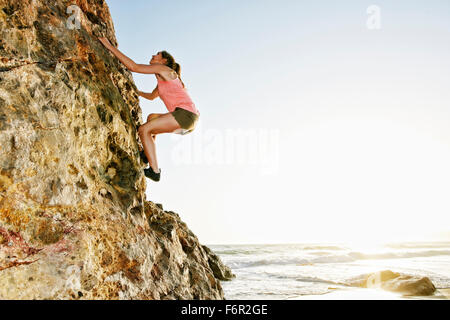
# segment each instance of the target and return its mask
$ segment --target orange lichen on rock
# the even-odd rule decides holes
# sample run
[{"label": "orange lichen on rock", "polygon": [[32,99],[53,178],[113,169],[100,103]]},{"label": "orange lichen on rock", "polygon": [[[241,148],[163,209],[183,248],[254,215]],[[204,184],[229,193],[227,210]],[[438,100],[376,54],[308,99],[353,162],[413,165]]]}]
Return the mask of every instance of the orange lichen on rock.
[{"label": "orange lichen on rock", "polygon": [[0,221],[3,221],[8,224],[15,227],[16,229],[20,229],[27,225],[30,221],[30,217],[28,213],[21,210],[19,210],[12,208],[4,207],[0,207]]}]

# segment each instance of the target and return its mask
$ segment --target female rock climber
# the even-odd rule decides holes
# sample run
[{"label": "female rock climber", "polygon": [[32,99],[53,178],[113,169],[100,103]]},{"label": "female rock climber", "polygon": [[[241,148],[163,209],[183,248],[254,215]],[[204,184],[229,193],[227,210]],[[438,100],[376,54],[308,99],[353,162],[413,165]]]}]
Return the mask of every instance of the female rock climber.
[{"label": "female rock climber", "polygon": [[137,64],[112,45],[107,38],[99,37],[99,41],[117,57],[130,71],[145,74],[155,74],[158,83],[155,89],[150,93],[138,91],[138,94],[146,99],[153,100],[159,96],[166,106],[169,112],[167,113],[152,113],[147,117],[147,122],[138,128],[138,133],[144,148],[144,153],[140,152],[145,164],[149,160],[149,168],[144,169],[145,176],[155,181],[159,181],[161,170],[158,165],[157,160],[155,144],[156,135],[162,133],[171,133],[186,134],[193,131],[199,118],[200,113],[188,94],[180,77],[180,66],[167,51],[161,51],[151,57],[149,64]]}]

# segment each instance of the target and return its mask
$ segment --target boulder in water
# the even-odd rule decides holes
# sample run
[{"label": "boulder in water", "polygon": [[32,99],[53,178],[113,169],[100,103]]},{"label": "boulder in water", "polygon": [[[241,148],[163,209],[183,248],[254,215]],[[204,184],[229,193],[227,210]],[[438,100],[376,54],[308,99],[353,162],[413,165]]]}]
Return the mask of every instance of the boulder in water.
[{"label": "boulder in water", "polygon": [[359,284],[359,286],[369,288],[381,288],[388,291],[400,293],[406,296],[423,296],[432,295],[436,290],[436,288],[428,277],[424,277],[402,274],[394,272],[390,270],[384,270],[367,275]]}]

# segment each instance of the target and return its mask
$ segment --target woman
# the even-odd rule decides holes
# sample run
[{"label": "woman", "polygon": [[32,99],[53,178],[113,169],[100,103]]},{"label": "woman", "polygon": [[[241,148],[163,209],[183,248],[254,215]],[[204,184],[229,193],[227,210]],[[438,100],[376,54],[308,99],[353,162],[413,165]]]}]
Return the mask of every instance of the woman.
[{"label": "woman", "polygon": [[166,106],[169,112],[161,114],[153,113],[148,116],[146,123],[139,127],[138,132],[144,148],[144,154],[141,153],[145,164],[149,158],[149,168],[144,169],[145,176],[155,181],[160,181],[160,171],[157,161],[155,143],[155,138],[156,134],[165,133],[171,133],[186,134],[193,131],[199,118],[200,113],[191,99],[185,88],[184,84],[180,78],[180,66],[168,52],[162,51],[152,56],[149,65],[143,64],[137,64],[112,45],[107,38],[99,37],[100,42],[116,56],[130,71],[145,74],[155,74],[158,84],[152,93],[148,93],[137,91],[139,95],[147,99],[152,100],[159,96]]}]

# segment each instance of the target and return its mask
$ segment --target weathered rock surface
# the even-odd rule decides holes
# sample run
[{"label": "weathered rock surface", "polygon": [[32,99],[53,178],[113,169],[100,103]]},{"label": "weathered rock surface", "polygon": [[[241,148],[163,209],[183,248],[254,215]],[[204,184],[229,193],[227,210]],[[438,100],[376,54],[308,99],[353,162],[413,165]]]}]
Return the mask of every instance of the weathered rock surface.
[{"label": "weathered rock surface", "polygon": [[[131,74],[96,38],[101,35],[108,37],[112,44],[118,46],[107,4],[102,0],[53,1],[43,0],[0,0],[0,299],[223,299],[223,293],[218,274],[229,274],[227,269],[213,271],[209,261],[214,260],[214,254],[201,246],[196,237],[174,212],[162,211],[162,206],[145,199],[146,182],[139,154],[140,146],[136,129],[143,121],[135,84]],[[67,7],[74,4],[81,8],[80,29],[69,29]]]},{"label": "weathered rock surface", "polygon": [[225,265],[223,263],[219,257],[212,252],[212,250],[205,246],[201,246],[205,251],[207,253],[209,266],[210,266],[214,274],[214,275],[217,279],[226,281],[236,277],[233,273],[231,269]]},{"label": "weathered rock surface", "polygon": [[400,293],[406,296],[423,296],[432,295],[436,290],[436,288],[428,277],[421,277],[397,273],[389,270],[385,270],[366,275],[361,281],[352,284],[355,285],[366,288],[380,288],[389,291]]}]

